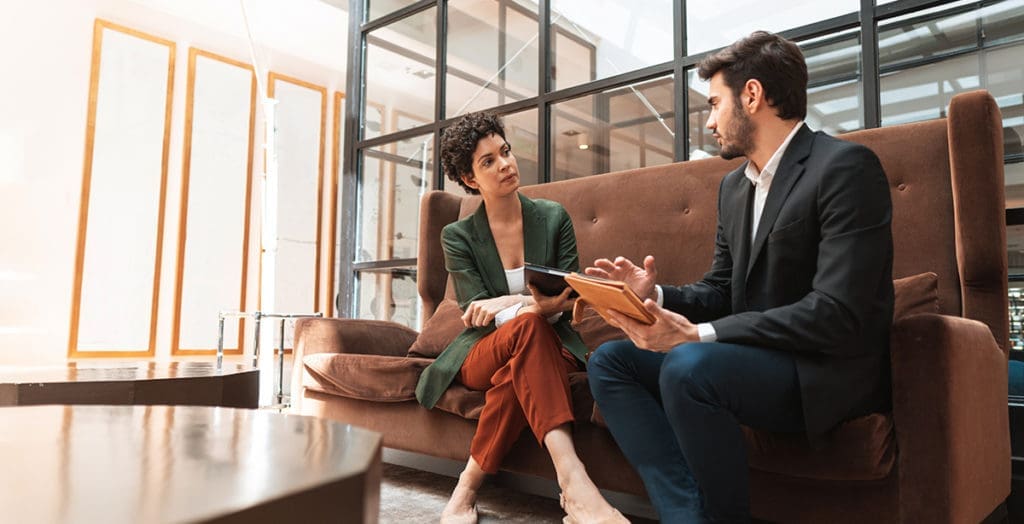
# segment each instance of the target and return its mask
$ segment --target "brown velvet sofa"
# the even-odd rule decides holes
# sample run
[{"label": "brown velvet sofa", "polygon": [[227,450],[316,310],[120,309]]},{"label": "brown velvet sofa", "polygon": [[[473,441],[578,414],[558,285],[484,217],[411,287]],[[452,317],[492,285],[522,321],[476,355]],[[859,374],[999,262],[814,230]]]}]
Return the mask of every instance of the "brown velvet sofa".
[{"label": "brown velvet sofa", "polygon": [[[1010,454],[1007,403],[1007,353],[1008,329],[1001,116],[993,98],[981,91],[955,96],[944,119],[850,133],[842,138],[868,145],[878,154],[890,180],[894,212],[894,279],[933,271],[937,276],[937,300],[927,301],[933,311],[897,319],[891,332],[893,410],[849,421],[835,430],[824,448],[811,451],[804,438],[747,431],[753,513],[757,518],[779,522],[840,522],[975,523],[987,518],[1007,498],[1010,488]],[[387,447],[465,461],[484,396],[455,384],[432,411],[420,407],[413,394],[418,374],[431,360],[406,355],[418,332],[390,322],[347,319],[302,319],[297,323],[292,398],[300,413],[332,418],[382,432]],[[582,262],[620,254],[637,260],[650,253],[659,261],[659,279],[665,283],[684,283],[699,279],[712,260],[718,181],[739,162],[712,158],[523,188],[525,195],[561,201],[574,220]],[[574,430],[577,449],[597,485],[606,489],[643,496],[643,486],[616,446],[593,407],[584,372],[570,377],[577,421]],[[417,282],[425,317],[431,316],[450,292],[438,237],[442,226],[473,211],[480,200],[432,191],[422,201]],[[526,431],[503,465],[509,471],[555,478],[548,456]],[[580,327],[589,345],[614,336],[592,316]],[[442,324],[436,317],[424,330]]]}]

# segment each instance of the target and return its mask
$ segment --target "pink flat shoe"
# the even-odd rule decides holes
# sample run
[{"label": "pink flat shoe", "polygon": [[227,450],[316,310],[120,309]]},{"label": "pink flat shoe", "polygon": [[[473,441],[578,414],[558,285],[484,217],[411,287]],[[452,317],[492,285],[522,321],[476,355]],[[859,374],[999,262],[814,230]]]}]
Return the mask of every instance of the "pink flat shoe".
[{"label": "pink flat shoe", "polygon": [[[595,523],[596,524],[613,524],[624,523],[629,524],[630,521],[626,518],[616,509],[612,508],[613,512],[612,516]],[[578,524],[575,518],[570,515],[567,512],[566,516],[562,519],[563,524]],[[559,492],[559,503],[561,508],[565,511],[566,503],[564,495]]]}]

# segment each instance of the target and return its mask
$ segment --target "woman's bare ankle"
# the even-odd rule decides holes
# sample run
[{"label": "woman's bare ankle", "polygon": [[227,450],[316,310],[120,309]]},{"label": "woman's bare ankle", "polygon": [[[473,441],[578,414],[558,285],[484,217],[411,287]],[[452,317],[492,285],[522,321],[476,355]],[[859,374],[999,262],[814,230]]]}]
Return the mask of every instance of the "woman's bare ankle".
[{"label": "woman's bare ankle", "polygon": [[621,522],[621,515],[607,501],[586,473],[585,468],[581,467],[567,472],[566,479],[559,479],[565,506],[565,512],[577,522]]},{"label": "woman's bare ankle", "polygon": [[455,488],[441,515],[441,522],[454,524],[471,523],[477,522],[477,518],[476,499],[477,495],[476,491],[460,484],[455,487]]}]

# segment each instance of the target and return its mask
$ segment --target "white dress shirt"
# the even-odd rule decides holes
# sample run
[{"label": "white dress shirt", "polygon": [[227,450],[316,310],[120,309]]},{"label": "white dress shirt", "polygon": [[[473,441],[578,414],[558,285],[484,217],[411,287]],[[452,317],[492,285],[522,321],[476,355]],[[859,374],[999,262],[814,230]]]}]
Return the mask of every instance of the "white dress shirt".
[{"label": "white dress shirt", "polygon": [[[754,186],[755,190],[752,206],[751,244],[756,235],[767,196],[775,173],[787,148],[795,135],[803,125],[803,121],[799,121],[793,128],[759,173],[751,162],[747,162],[744,174]],[[697,325],[700,342],[717,342],[717,335],[711,323],[701,323]],[[660,286],[656,286],[657,302],[660,307],[663,303],[663,292]]]}]

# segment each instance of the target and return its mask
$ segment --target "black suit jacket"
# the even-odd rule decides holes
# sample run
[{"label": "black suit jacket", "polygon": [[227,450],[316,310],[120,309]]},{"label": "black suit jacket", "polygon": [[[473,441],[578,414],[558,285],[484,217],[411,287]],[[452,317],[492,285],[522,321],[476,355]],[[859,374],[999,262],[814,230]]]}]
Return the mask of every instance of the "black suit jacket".
[{"label": "black suit jacket", "polygon": [[664,287],[664,305],[695,322],[711,322],[720,342],[753,345],[791,352],[797,364],[807,431],[814,438],[844,420],[886,407],[889,401],[889,334],[893,313],[891,203],[888,181],[875,154],[866,147],[834,138],[803,126],[792,138],[771,183],[756,236],[751,243],[751,211],[754,188],[744,174],[745,164],[725,177],[720,185],[716,246],[712,267],[700,282],[681,287]]}]

